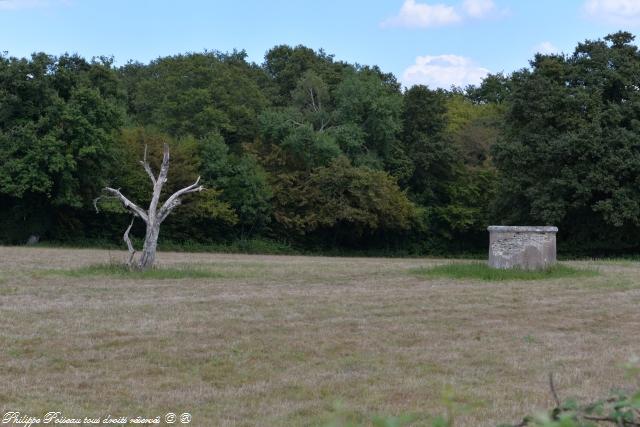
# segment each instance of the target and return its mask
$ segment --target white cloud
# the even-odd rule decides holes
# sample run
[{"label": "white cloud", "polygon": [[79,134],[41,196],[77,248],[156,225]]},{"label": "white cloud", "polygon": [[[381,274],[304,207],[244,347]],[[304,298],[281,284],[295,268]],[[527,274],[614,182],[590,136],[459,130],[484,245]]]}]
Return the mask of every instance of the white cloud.
[{"label": "white cloud", "polygon": [[461,18],[454,7],[441,4],[434,4],[418,3],[414,0],[405,0],[398,14],[382,22],[382,27],[396,27],[423,28],[441,26],[460,22]]},{"label": "white cloud", "polygon": [[421,56],[417,57],[415,63],[407,68],[403,74],[402,81],[405,86],[410,87],[417,84],[423,84],[433,88],[438,88],[449,89],[452,85],[463,87],[472,84],[476,85],[480,83],[485,76],[489,74],[489,70],[478,66],[470,59],[465,57],[448,54],[450,55],[428,56]]},{"label": "white cloud", "polygon": [[[461,22],[468,18],[484,18],[490,15],[497,15],[496,5],[493,0],[465,0],[457,6],[453,6],[440,3],[434,4],[424,3],[420,3],[415,0],[405,0],[398,14],[382,22],[380,26],[385,27],[423,28],[443,26]],[[502,15],[507,11],[501,11]]]},{"label": "white cloud", "polygon": [[640,1],[636,0],[587,0],[584,5],[584,9],[587,15],[593,19],[616,25],[640,26]]},{"label": "white cloud", "polygon": [[474,18],[480,18],[484,17],[495,10],[496,6],[493,0],[465,0],[462,5],[462,8],[466,14]]},{"label": "white cloud", "polygon": [[534,52],[537,53],[545,54],[546,55],[551,54],[555,54],[560,53],[560,49],[551,43],[551,42],[546,41],[539,44],[534,47]]}]

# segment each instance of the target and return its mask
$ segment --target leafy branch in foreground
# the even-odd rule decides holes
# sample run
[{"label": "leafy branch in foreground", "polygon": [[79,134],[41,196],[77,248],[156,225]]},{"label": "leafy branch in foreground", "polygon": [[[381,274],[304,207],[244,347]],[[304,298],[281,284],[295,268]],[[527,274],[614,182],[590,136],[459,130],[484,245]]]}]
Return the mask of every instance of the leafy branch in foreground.
[{"label": "leafy branch in foreground", "polygon": [[617,390],[610,396],[582,406],[572,399],[561,401],[556,390],[552,375],[550,373],[549,380],[550,390],[556,404],[554,408],[545,414],[525,417],[521,422],[515,425],[504,425],[500,427],[589,427],[609,425],[624,427],[640,427],[640,390],[630,392],[623,390]]},{"label": "leafy branch in foreground", "polygon": [[[635,390],[616,390],[608,397],[586,404],[581,405],[574,399],[561,400],[551,373],[548,378],[550,391],[556,406],[545,413],[525,417],[518,424],[501,424],[497,427],[603,427],[607,426],[620,427],[640,427],[640,387]],[[379,427],[406,427],[415,425],[419,417],[407,414],[397,416],[383,416],[367,417],[372,425]],[[449,397],[444,399],[447,409],[447,415],[430,418],[428,424],[419,424],[431,427],[454,427],[454,412],[464,409]],[[625,367],[631,376],[640,378],[640,365],[637,360],[633,360]],[[358,424],[337,418],[324,427],[355,427],[362,424]]]}]

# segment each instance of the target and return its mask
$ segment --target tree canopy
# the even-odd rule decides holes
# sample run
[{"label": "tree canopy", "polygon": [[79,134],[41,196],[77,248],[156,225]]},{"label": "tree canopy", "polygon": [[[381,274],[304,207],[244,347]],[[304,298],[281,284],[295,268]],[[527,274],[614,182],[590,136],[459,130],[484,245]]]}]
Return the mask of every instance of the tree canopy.
[{"label": "tree canopy", "polygon": [[118,206],[107,206],[96,216],[91,203],[105,184],[142,199],[149,196],[148,181],[138,163],[147,145],[151,166],[157,167],[165,142],[171,146],[172,163],[167,192],[201,177],[207,189],[190,199],[165,225],[163,240],[209,243],[260,238],[287,242],[301,248],[381,249],[413,253],[485,250],[487,224],[552,224],[560,227],[559,241],[571,249],[592,253],[637,250],[640,233],[640,56],[632,34],[623,32],[579,43],[571,55],[535,55],[529,66],[511,74],[490,74],[480,85],[446,91],[418,85],[404,89],[394,76],[375,67],[337,61],[332,55],[303,46],[274,46],[259,65],[248,61],[245,51],[188,53],[158,58],[149,63],[131,62],[117,68],[111,59],[37,53],[26,59],[0,55],[0,242],[18,243],[34,233],[51,240],[116,239],[130,219]]},{"label": "tree canopy", "polygon": [[640,214],[640,54],[630,33],[620,32],[595,41],[580,43],[571,55],[537,55],[531,62],[531,68],[513,74],[510,84],[511,91],[502,138],[494,147],[494,159],[502,175],[499,203],[502,207],[500,218],[512,223],[526,221],[557,225],[569,236],[579,237],[586,244],[609,244],[612,250],[637,245]]}]

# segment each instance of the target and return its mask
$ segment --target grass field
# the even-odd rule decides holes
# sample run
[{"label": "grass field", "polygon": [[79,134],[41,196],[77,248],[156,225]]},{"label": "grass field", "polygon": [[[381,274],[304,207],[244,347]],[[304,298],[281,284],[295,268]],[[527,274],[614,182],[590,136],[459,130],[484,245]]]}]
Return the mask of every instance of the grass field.
[{"label": "grass field", "polygon": [[[627,381],[619,366],[640,352],[640,262],[569,262],[571,267],[598,270],[598,275],[537,280],[494,281],[427,277],[415,272],[449,261],[432,259],[385,259],[160,253],[160,264],[172,274],[130,277],[95,265],[123,259],[125,253],[112,251],[0,247],[0,410],[40,416],[47,411],[61,411],[67,417],[146,416],[190,412],[193,426],[320,426],[336,417],[336,402],[340,402],[342,416],[366,421],[369,415],[411,413],[420,417],[414,425],[424,425],[430,414],[444,413],[443,395],[468,408],[457,416],[457,426],[493,426],[499,422],[516,422],[525,414],[554,405],[547,385],[548,372],[554,372],[560,397],[597,398]],[[198,272],[185,279],[180,270]]]}]

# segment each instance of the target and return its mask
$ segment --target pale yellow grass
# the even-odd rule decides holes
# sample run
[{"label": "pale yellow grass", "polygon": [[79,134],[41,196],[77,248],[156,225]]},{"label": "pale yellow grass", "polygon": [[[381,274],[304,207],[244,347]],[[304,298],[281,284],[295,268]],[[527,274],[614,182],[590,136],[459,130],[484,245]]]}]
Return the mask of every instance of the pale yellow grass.
[{"label": "pale yellow grass", "polygon": [[410,273],[410,269],[445,262],[441,260],[299,257],[161,253],[160,265],[193,263],[222,273],[222,279],[128,280],[106,277],[71,277],[50,272],[123,259],[124,253],[95,250],[0,248],[0,410],[39,415],[47,411],[61,411],[69,417],[100,416],[153,416],[170,412],[193,414],[193,426],[284,426],[321,425],[332,417],[336,400],[354,414],[385,414],[416,413],[422,417],[415,425],[426,425],[427,414],[443,413],[442,395],[451,389],[457,401],[470,407],[456,419],[459,426],[487,426],[520,419],[523,415],[553,405],[547,384],[547,373],[554,372],[560,395],[592,399],[625,382],[621,365],[640,350],[640,263],[575,262],[571,265],[598,268],[602,273],[597,277],[530,282],[478,282],[420,278]]}]

